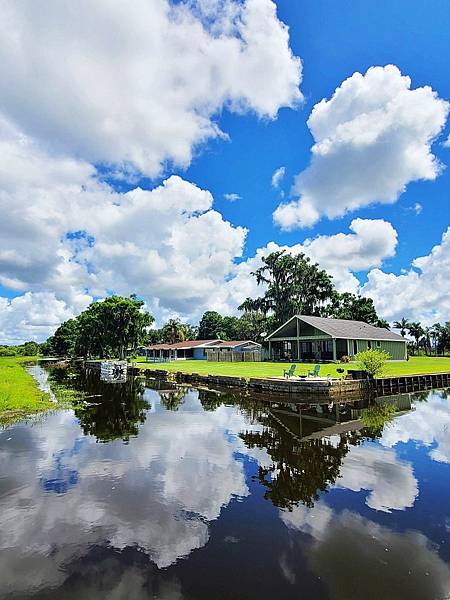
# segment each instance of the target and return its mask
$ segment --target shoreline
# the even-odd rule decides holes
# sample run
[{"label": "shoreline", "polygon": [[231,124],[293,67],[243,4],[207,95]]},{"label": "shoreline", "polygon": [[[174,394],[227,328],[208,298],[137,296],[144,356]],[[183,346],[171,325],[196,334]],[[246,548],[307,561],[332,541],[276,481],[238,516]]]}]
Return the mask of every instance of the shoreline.
[{"label": "shoreline", "polygon": [[51,401],[49,394],[41,390],[38,383],[26,369],[26,365],[35,363],[39,357],[21,357],[0,357],[0,424],[7,424],[31,415],[43,412],[50,409],[55,408],[55,403]]}]

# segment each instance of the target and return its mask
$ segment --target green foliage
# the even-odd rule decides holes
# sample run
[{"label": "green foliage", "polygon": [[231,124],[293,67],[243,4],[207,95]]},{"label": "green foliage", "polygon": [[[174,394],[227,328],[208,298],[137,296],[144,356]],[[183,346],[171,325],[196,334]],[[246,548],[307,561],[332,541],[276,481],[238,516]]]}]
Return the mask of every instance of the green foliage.
[{"label": "green foliage", "polygon": [[400,330],[400,333],[404,338],[408,330],[410,325],[409,321],[405,318],[402,318],[400,321],[396,321],[393,323],[393,327]]},{"label": "green foliage", "polygon": [[18,352],[17,347],[11,346],[0,346],[0,357],[11,357],[18,356]]},{"label": "green foliage", "polygon": [[238,339],[255,341],[257,342],[261,342],[263,338],[263,334],[267,333],[273,328],[271,324],[272,319],[267,317],[262,313],[258,311],[247,311],[239,318],[239,326]]},{"label": "green foliage", "polygon": [[302,253],[296,256],[287,253],[283,250],[274,252],[263,258],[263,265],[253,273],[258,284],[266,286],[264,296],[254,299],[248,298],[239,308],[246,311],[259,311],[266,315],[273,314],[275,327],[285,322],[295,314],[316,315],[324,315],[327,307],[335,292],[331,277],[316,264],[312,263],[309,258]]},{"label": "green foliage", "polygon": [[79,333],[79,324],[77,319],[71,319],[62,323],[55,332],[51,340],[51,348],[50,352],[57,356],[73,356],[75,353],[75,349]]},{"label": "green foliage", "polygon": [[214,311],[206,311],[203,315],[201,320],[199,324],[197,339],[203,340],[214,339],[219,339],[218,333],[222,332],[223,318],[218,312]]},{"label": "green foliage", "polygon": [[333,299],[330,309],[329,316],[335,318],[362,321],[375,326],[382,327],[386,327],[387,323],[379,318],[372,299],[367,297],[360,296],[347,292],[340,294],[336,292]]},{"label": "green foliage", "polygon": [[242,339],[240,329],[240,319],[235,316],[226,316],[222,318],[221,330],[222,334],[221,339],[228,340],[235,340]]},{"label": "green foliage", "polygon": [[384,427],[391,422],[396,412],[396,407],[390,404],[384,403],[382,404],[374,404],[362,410],[361,419],[365,427],[371,430],[372,434],[377,435],[375,436],[381,435]]},{"label": "green foliage", "polygon": [[0,345],[0,357],[28,356],[29,357],[36,356],[40,354],[43,346],[34,341],[29,342],[25,342],[24,344],[15,346]]},{"label": "green foliage", "polygon": [[416,343],[417,350],[419,350],[420,344],[420,340],[424,334],[424,330],[421,325],[420,322],[413,322],[409,324],[408,329],[409,334],[415,339]]},{"label": "green foliage", "polygon": [[161,342],[171,344],[187,340],[186,335],[187,334],[185,325],[182,324],[180,320],[176,319],[171,319],[161,328],[160,333]]},{"label": "green foliage", "polygon": [[121,359],[125,358],[128,346],[134,348],[144,341],[147,329],[153,321],[153,317],[147,312],[143,310],[144,302],[137,300],[134,296],[127,298],[113,295],[102,301],[93,303],[78,316],[79,331],[77,339],[76,350],[84,356],[95,356],[104,357],[117,356]]},{"label": "green foliage", "polygon": [[371,349],[360,352],[355,355],[355,359],[361,369],[366,371],[373,377],[379,376],[383,373],[386,363],[391,357],[388,352],[372,349]]},{"label": "green foliage", "polygon": [[153,328],[148,331],[145,337],[145,344],[174,343],[181,341],[197,339],[198,327],[195,326],[188,323],[183,323],[176,319],[171,319],[160,328]]},{"label": "green foliage", "polygon": [[69,320],[61,324],[52,337],[48,339],[44,349],[45,353],[57,356],[72,356],[79,355],[89,357],[116,357],[125,358],[128,347],[135,348],[144,341],[147,335],[147,328],[153,323],[153,318],[144,308],[144,302],[137,300],[134,295],[129,298],[113,295],[102,301],[94,302],[75,319]]},{"label": "green foliage", "polygon": [[197,334],[197,339],[247,340],[260,341],[263,333],[268,331],[268,319],[261,311],[247,310],[241,317],[231,316],[223,316],[214,311],[209,311],[205,312],[200,322]]}]

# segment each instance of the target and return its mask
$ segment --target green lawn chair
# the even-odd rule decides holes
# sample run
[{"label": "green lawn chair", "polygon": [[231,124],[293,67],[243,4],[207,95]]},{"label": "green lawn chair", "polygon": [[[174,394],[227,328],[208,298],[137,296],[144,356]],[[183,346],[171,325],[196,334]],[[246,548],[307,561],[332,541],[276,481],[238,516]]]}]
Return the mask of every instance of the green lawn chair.
[{"label": "green lawn chair", "polygon": [[314,367],[313,371],[308,371],[308,377],[318,377],[319,375],[320,368],[321,368],[319,364],[318,364]]},{"label": "green lawn chair", "polygon": [[289,378],[293,376],[296,368],[296,365],[294,364],[290,366],[289,370],[284,370],[284,372],[283,376]]}]

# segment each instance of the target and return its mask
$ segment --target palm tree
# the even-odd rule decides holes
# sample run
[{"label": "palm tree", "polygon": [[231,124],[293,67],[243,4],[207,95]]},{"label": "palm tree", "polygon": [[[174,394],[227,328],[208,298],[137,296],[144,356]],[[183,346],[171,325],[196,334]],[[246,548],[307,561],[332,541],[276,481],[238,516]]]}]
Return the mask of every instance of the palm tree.
[{"label": "palm tree", "polygon": [[393,328],[398,329],[400,329],[400,334],[401,332],[402,337],[405,337],[406,333],[409,328],[410,324],[408,320],[405,318],[403,318],[399,321],[395,321],[393,324]]},{"label": "palm tree", "polygon": [[185,327],[179,320],[175,319],[170,319],[163,327],[163,336],[166,342],[171,344],[183,341],[186,339],[186,334]]},{"label": "palm tree", "polygon": [[417,352],[419,352],[420,342],[420,340],[424,333],[424,331],[422,327],[420,322],[413,322],[409,324],[408,329],[409,334],[414,338],[416,342]]},{"label": "palm tree", "polygon": [[425,350],[425,351],[427,355],[429,350],[431,356],[432,345],[431,343],[432,331],[433,333],[432,327],[430,327],[426,326],[423,330],[423,343]]}]

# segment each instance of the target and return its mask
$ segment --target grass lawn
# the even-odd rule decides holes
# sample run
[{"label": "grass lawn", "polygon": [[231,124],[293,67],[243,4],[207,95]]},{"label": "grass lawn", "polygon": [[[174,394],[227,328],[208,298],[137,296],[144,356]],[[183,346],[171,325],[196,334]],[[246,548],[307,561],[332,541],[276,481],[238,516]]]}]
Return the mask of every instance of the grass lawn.
[{"label": "grass lawn", "polygon": [[0,357],[0,423],[5,422],[9,422],[25,415],[42,411],[54,407],[54,403],[51,402],[48,395],[40,390],[32,376],[25,369],[25,363],[32,361],[33,357]]},{"label": "grass lawn", "polygon": [[[237,376],[249,378],[254,377],[282,376],[284,369],[290,368],[288,363],[257,362],[228,363],[222,362],[212,362],[197,360],[187,360],[164,363],[135,363],[138,368],[159,369],[176,372],[176,371],[201,374]],[[450,372],[450,358],[418,357],[411,357],[409,361],[390,362],[386,364],[384,375],[389,376],[440,372]],[[357,368],[356,362],[346,364],[322,364],[319,375],[325,375],[337,376],[336,368],[353,369]],[[302,373],[313,369],[315,363],[296,363],[298,372]]]}]

